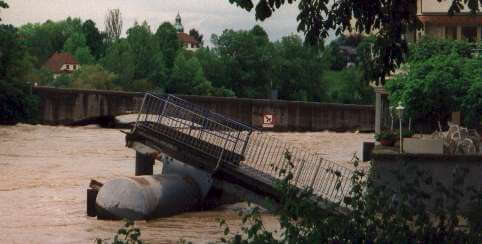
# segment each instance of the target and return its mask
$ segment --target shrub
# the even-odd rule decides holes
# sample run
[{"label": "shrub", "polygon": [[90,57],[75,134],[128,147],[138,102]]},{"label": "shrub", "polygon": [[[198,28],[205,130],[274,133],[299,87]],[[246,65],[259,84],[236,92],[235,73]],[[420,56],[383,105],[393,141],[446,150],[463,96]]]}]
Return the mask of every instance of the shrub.
[{"label": "shrub", "polygon": [[393,133],[395,132],[387,131],[383,131],[379,133],[376,133],[375,135],[375,139],[376,141],[385,140],[395,140],[397,138],[397,134]]}]

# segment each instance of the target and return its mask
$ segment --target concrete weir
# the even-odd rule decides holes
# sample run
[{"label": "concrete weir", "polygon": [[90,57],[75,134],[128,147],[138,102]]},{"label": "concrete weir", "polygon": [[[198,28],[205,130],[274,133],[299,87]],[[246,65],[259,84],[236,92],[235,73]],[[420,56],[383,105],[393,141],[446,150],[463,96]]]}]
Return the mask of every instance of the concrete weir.
[{"label": "concrete weir", "polygon": [[134,220],[147,219],[172,215],[195,209],[199,206],[202,200],[202,195],[199,185],[189,175],[169,174],[163,175],[152,175],[129,177],[115,179],[104,184],[97,195],[96,202],[96,211],[99,219],[119,219],[126,218]]}]

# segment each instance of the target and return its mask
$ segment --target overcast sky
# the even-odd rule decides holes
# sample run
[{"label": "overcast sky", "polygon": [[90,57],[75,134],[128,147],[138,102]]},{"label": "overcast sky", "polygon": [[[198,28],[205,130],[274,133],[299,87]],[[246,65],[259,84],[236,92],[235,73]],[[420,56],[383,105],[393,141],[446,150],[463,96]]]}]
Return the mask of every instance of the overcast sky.
[{"label": "overcast sky", "polygon": [[[61,20],[69,17],[79,17],[83,20],[92,19],[100,30],[104,30],[104,18],[108,9],[119,8],[123,16],[124,25],[123,32],[133,25],[135,19],[139,22],[146,20],[154,33],[160,23],[166,21],[173,22],[179,10],[186,33],[192,28],[198,29],[207,42],[212,34],[221,34],[224,29],[232,29],[236,30],[252,28],[256,23],[254,16],[254,11],[248,12],[231,4],[226,0],[99,0],[50,0],[46,1],[36,0],[6,0],[11,8],[5,10],[1,10],[0,15],[3,23],[11,24],[18,26],[28,23],[44,22],[49,19],[54,20]],[[296,18],[298,11],[296,4],[286,6],[278,11],[270,18],[263,22],[258,22],[267,32],[271,40],[277,40],[282,37],[296,32],[297,23]]]}]

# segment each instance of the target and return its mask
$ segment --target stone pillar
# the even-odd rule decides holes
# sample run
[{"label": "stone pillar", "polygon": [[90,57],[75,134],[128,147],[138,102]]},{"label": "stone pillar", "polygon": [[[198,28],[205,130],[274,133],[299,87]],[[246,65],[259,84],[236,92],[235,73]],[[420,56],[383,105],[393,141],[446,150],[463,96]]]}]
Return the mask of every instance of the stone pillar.
[{"label": "stone pillar", "polygon": [[386,114],[388,110],[387,111],[388,105],[388,94],[383,87],[379,86],[378,86],[374,88],[376,94],[375,115],[375,133],[380,133],[384,127],[383,123],[385,119],[388,114]]},{"label": "stone pillar", "polygon": [[135,174],[136,176],[145,175],[153,175],[154,158],[146,154],[142,154],[142,153],[136,151],[136,155]]}]

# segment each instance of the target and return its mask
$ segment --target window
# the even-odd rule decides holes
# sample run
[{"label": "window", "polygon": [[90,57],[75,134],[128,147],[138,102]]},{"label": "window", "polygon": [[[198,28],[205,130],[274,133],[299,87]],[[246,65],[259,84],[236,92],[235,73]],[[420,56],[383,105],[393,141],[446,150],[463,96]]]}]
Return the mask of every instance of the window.
[{"label": "window", "polygon": [[477,40],[477,30],[476,26],[465,26],[463,27],[462,28],[462,39],[467,41],[470,42],[476,42]]},{"label": "window", "polygon": [[457,38],[457,27],[455,26],[446,26],[445,29],[445,38],[451,40],[456,40]]},{"label": "window", "polygon": [[66,64],[66,70],[69,70],[70,69],[70,65],[68,64]]}]

